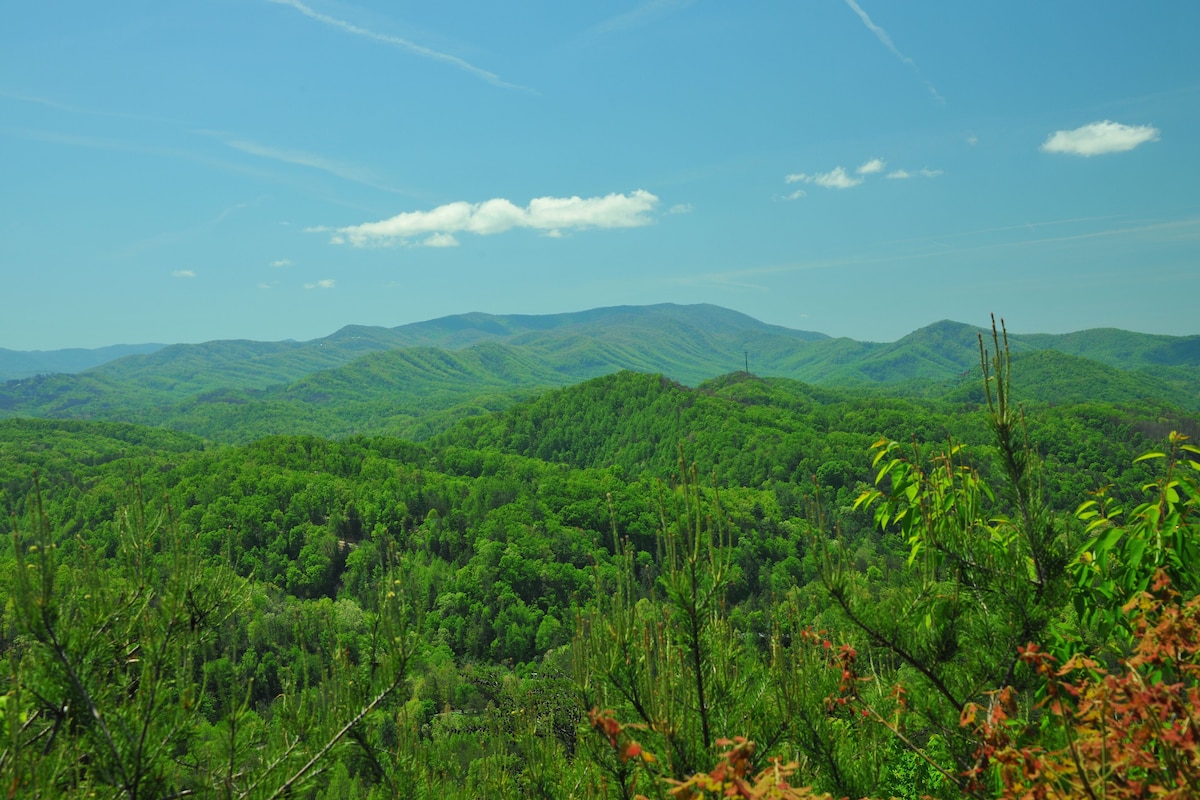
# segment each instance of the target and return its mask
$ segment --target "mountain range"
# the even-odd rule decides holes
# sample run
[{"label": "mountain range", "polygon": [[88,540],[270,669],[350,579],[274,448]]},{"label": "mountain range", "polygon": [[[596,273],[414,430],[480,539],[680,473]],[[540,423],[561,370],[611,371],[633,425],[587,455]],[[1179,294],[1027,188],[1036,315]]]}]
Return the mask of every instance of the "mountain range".
[{"label": "mountain range", "polygon": [[[309,433],[331,436],[381,432],[422,439],[444,429],[461,417],[502,409],[547,388],[563,386],[621,370],[658,373],[690,386],[738,370],[814,384],[964,401],[979,400],[979,336],[991,349],[991,331],[952,321],[936,322],[891,343],[863,342],[763,323],[717,305],[620,306],[553,315],[462,314],[396,327],[348,326],[326,337],[305,342],[215,341],[201,344],[141,345],[90,351],[0,352],[0,416],[104,419],[170,427],[221,441],[242,441],[272,433]],[[1025,399],[1044,402],[1153,400],[1191,411],[1200,407],[1200,336],[1177,337],[1100,329],[1066,334],[1007,334],[1019,388]],[[76,369],[107,356],[119,357]]]}]

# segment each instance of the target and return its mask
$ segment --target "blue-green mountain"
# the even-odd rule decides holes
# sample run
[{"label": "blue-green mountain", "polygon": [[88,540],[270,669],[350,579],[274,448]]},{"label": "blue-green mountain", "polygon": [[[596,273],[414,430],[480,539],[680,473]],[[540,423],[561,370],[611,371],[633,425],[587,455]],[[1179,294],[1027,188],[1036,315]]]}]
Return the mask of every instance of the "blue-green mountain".
[{"label": "blue-green mountain", "polygon": [[[244,441],[271,433],[307,433],[332,436],[385,432],[421,440],[462,418],[501,409],[540,392],[623,370],[658,374],[691,386],[738,370],[825,386],[976,403],[981,342],[992,348],[991,331],[951,321],[937,322],[891,343],[863,342],[765,324],[745,315],[712,305],[617,307],[553,315],[457,315],[393,328],[349,326],[327,337],[306,342],[217,341],[193,345],[178,344],[127,356],[72,374],[65,372],[14,379],[0,386],[0,415],[109,420],[164,426],[222,441]],[[1101,329],[1061,335],[1008,334],[1024,398],[1049,403],[1095,400],[1118,402],[1148,400],[1192,411],[1200,406],[1200,336],[1174,337]]]}]

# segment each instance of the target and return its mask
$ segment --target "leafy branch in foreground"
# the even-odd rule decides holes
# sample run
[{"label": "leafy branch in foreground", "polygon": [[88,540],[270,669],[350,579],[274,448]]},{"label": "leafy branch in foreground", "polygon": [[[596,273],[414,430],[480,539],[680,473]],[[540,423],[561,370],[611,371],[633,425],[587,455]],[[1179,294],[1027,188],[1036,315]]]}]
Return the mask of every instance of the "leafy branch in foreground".
[{"label": "leafy branch in foreground", "polygon": [[908,573],[882,597],[870,589],[819,536],[815,544],[825,554],[821,578],[828,592],[850,624],[864,635],[876,659],[893,666],[910,704],[906,722],[921,739],[936,736],[947,745],[957,774],[968,767],[975,748],[971,737],[957,724],[963,709],[1015,681],[1021,646],[1043,640],[1057,619],[1068,590],[1064,535],[1041,495],[1042,465],[1026,438],[1021,410],[1011,399],[1009,356],[1006,337],[992,327],[993,354],[980,342],[980,355],[988,403],[988,416],[1003,482],[995,491],[962,446],[950,442],[943,452],[925,460],[918,448],[883,439],[874,445],[875,486],[862,492],[854,507],[873,510],[875,524],[884,535],[899,535],[908,548]]},{"label": "leafy branch in foreground", "polygon": [[1126,514],[1104,490],[1079,506],[1075,516],[1086,524],[1090,537],[1070,569],[1078,585],[1073,602],[1082,621],[1097,627],[1104,636],[1116,630],[1132,633],[1130,622],[1119,609],[1148,589],[1156,572],[1162,570],[1175,588],[1187,596],[1200,591],[1200,510],[1200,493],[1196,473],[1200,471],[1200,447],[1188,443],[1188,437],[1173,430],[1168,437],[1168,452],[1154,451],[1140,456],[1137,461],[1164,461],[1163,475],[1142,487],[1149,497]]},{"label": "leafy branch in foreground", "polygon": [[[1122,511],[1105,498],[1084,503],[1077,513],[1091,537],[1070,561],[1057,523],[1040,499],[1040,462],[1016,433],[1023,425],[1009,400],[1007,348],[989,364],[981,347],[991,420],[1005,483],[1003,493],[995,493],[954,445],[926,468],[894,441],[877,443],[878,487],[862,493],[859,506],[876,506],[876,524],[885,531],[897,530],[908,543],[915,582],[891,599],[901,603],[885,614],[836,557],[827,556],[822,578],[833,599],[874,646],[898,659],[908,697],[920,697],[905,725],[946,735],[951,711],[959,711],[954,752],[958,775],[946,774],[962,793],[980,797],[1195,797],[1200,789],[1200,750],[1195,709],[1200,701],[1200,601],[1194,598],[1200,586],[1200,492],[1194,474],[1200,470],[1200,451],[1175,431],[1169,435],[1170,452],[1150,452],[1136,461],[1164,460],[1164,476],[1142,488],[1150,496],[1121,523]],[[868,704],[866,715],[888,725],[915,752],[924,750]],[[1077,624],[1064,616],[1063,599],[1073,599]],[[1093,643],[1091,651],[1083,649],[1088,626]]]}]

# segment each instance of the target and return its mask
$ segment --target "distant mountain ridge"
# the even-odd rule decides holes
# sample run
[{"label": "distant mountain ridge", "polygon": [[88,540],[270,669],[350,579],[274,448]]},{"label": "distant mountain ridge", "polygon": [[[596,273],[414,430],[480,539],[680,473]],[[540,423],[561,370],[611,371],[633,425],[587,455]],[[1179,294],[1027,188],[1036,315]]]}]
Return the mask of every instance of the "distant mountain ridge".
[{"label": "distant mountain ridge", "polygon": [[[140,378],[153,373],[159,382],[170,381],[187,391],[200,371],[215,371],[232,379],[220,382],[259,389],[350,362],[366,353],[421,346],[459,350],[487,341],[502,341],[517,345],[543,344],[568,329],[581,336],[608,340],[616,330],[651,327],[653,333],[661,332],[664,324],[680,326],[703,339],[705,330],[746,334],[745,347],[768,345],[763,353],[771,370],[812,373],[807,380],[862,378],[872,383],[888,373],[897,352],[907,355],[913,346],[923,349],[934,373],[971,365],[977,357],[974,337],[986,329],[949,320],[932,323],[890,343],[866,342],[762,323],[745,314],[709,304],[686,305],[662,304],[647,306],[620,306],[544,315],[493,315],[476,311],[393,327],[348,325],[327,336],[304,342],[291,341],[217,340],[199,344],[143,344],[44,351],[16,351],[0,348],[0,380],[6,381],[50,373],[75,373],[97,369],[116,379]],[[1200,366],[1200,335],[1178,337],[1101,328],[1062,334],[1009,334],[1014,351],[1048,349],[1088,358],[1122,369],[1151,368],[1158,366]],[[822,347],[774,362],[775,336],[791,341],[824,342]],[[865,360],[850,370],[842,369],[848,361]],[[957,352],[936,352],[950,344]]]},{"label": "distant mountain ridge", "polygon": [[[494,315],[477,312],[449,316],[393,327],[348,325],[325,337],[304,342],[286,341],[219,340],[198,344],[116,346],[92,351],[74,350],[46,351],[0,351],[0,381],[54,372],[74,373],[96,368],[113,377],[122,379],[152,375],[187,385],[198,369],[216,370],[234,375],[238,384],[256,388],[296,379],[319,370],[347,363],[364,354],[406,347],[436,347],[455,351],[486,341],[505,341],[524,345],[569,328],[579,335],[593,336],[615,328],[660,326],[666,323],[695,327],[699,316],[704,318],[704,326],[718,324],[723,331],[772,332],[791,339],[810,341],[828,339],[827,335],[765,324],[739,312],[711,305],[685,306],[664,304],[648,306],[620,306],[546,315]],[[73,361],[68,354],[95,353],[91,359]],[[123,359],[131,354],[144,354],[144,358]],[[100,360],[106,351],[114,351],[104,360]]]},{"label": "distant mountain ridge", "polygon": [[148,354],[167,346],[158,342],[132,345],[121,344],[91,349],[72,348],[43,351],[18,351],[0,348],[0,381],[12,380],[50,373],[77,373],[131,355]]},{"label": "distant mountain ridge", "polygon": [[[392,328],[351,326],[310,342],[259,342],[235,340],[162,347],[150,353],[130,355],[79,373],[43,376],[0,384],[0,415],[104,419],[165,426],[221,440],[244,440],[269,433],[309,433],[332,436],[371,432],[419,437],[431,435],[459,418],[502,408],[533,392],[568,385],[622,370],[661,374],[692,387],[723,374],[746,370],[764,377],[780,377],[818,385],[852,387],[932,397],[955,397],[957,383],[978,372],[980,328],[944,319],[890,343],[861,342],[767,324],[717,305],[665,305],[603,308],[555,315],[462,314]],[[1200,407],[1200,336],[1174,337],[1102,329],[1061,335],[1008,335],[1015,360],[1043,352],[1048,356],[1030,363],[1027,397],[1065,403],[1093,392],[1109,401],[1151,399],[1189,409]]]}]

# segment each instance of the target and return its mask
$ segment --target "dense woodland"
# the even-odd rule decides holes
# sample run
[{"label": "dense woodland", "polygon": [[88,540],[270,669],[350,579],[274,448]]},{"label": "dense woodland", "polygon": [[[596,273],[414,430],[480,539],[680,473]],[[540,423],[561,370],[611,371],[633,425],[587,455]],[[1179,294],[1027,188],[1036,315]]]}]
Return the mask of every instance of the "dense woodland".
[{"label": "dense woodland", "polygon": [[888,392],[869,385],[835,388],[735,372],[690,388],[658,375],[625,371],[444,417],[418,441],[386,435],[268,435],[229,445],[176,430],[120,422],[23,418],[0,420],[0,499],[11,544],[0,562],[5,666],[0,682],[0,789],[12,797],[548,797],[1200,797],[1200,658],[1197,416],[1172,401],[1108,387],[1086,402],[1087,386],[1048,397],[1037,370],[1064,375],[1060,352],[1015,359],[997,338],[984,365],[933,392]]}]

